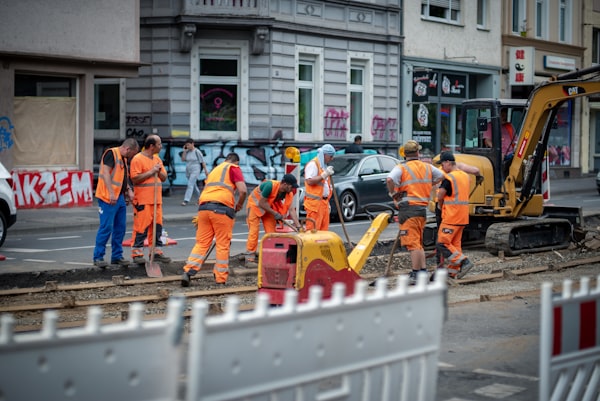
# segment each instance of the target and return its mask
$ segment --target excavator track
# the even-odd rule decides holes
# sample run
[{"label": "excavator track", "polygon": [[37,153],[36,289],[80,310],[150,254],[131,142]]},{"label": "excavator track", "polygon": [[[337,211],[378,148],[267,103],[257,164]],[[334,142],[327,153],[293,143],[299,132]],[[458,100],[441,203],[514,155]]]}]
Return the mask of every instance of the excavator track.
[{"label": "excavator track", "polygon": [[569,246],[573,229],[570,221],[566,219],[552,218],[542,218],[540,219],[521,220],[509,222],[495,223],[489,226],[486,233],[485,246],[490,253],[497,255],[502,250],[506,256],[515,256],[520,254],[547,251],[551,250],[564,249]]}]

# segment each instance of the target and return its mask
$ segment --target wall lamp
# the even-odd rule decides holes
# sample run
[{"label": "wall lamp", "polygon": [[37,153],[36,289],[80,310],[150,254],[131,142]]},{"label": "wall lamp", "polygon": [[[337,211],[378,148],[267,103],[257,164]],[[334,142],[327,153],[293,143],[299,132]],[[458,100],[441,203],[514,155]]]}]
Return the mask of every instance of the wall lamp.
[{"label": "wall lamp", "polygon": [[470,59],[473,64],[477,64],[479,63],[477,57],[475,56],[451,56],[453,57],[448,56],[446,52],[446,48],[444,48],[444,60],[463,59]]}]

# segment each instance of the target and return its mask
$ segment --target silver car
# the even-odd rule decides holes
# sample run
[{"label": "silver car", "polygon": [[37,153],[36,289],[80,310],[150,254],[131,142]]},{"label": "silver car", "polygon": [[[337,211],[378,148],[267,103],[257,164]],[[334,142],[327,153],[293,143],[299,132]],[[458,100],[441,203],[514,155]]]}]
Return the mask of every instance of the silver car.
[{"label": "silver car", "polygon": [[[393,206],[393,202],[389,196],[386,186],[386,180],[388,173],[401,161],[395,157],[379,154],[339,154],[328,164],[334,167],[335,173],[333,177],[334,186],[340,205],[343,221],[351,221],[357,216],[365,213],[364,206],[368,204],[379,203]],[[306,213],[303,207],[305,190],[302,177],[299,192],[300,215],[305,215]],[[335,199],[332,195],[330,202],[332,218],[338,219],[338,213]]]}]

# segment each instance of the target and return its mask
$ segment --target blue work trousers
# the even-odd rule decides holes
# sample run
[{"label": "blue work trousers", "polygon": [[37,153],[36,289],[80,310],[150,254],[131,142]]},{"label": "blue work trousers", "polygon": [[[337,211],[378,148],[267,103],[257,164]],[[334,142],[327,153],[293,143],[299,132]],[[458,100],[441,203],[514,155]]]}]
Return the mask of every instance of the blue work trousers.
[{"label": "blue work trousers", "polygon": [[126,229],[127,208],[124,196],[125,195],[121,194],[114,205],[110,204],[98,199],[100,224],[98,230],[96,238],[93,260],[103,260],[106,250],[106,244],[111,236],[111,262],[120,260],[123,256],[123,250],[122,243],[125,235]]}]

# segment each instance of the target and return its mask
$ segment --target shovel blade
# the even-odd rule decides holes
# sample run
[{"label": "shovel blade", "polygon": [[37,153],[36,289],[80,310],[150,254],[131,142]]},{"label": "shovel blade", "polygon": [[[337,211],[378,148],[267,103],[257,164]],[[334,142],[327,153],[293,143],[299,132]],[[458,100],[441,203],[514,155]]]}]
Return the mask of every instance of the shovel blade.
[{"label": "shovel blade", "polygon": [[146,263],[145,267],[146,271],[148,277],[155,278],[159,278],[163,277],[162,271],[159,264],[155,262],[151,261]]}]

